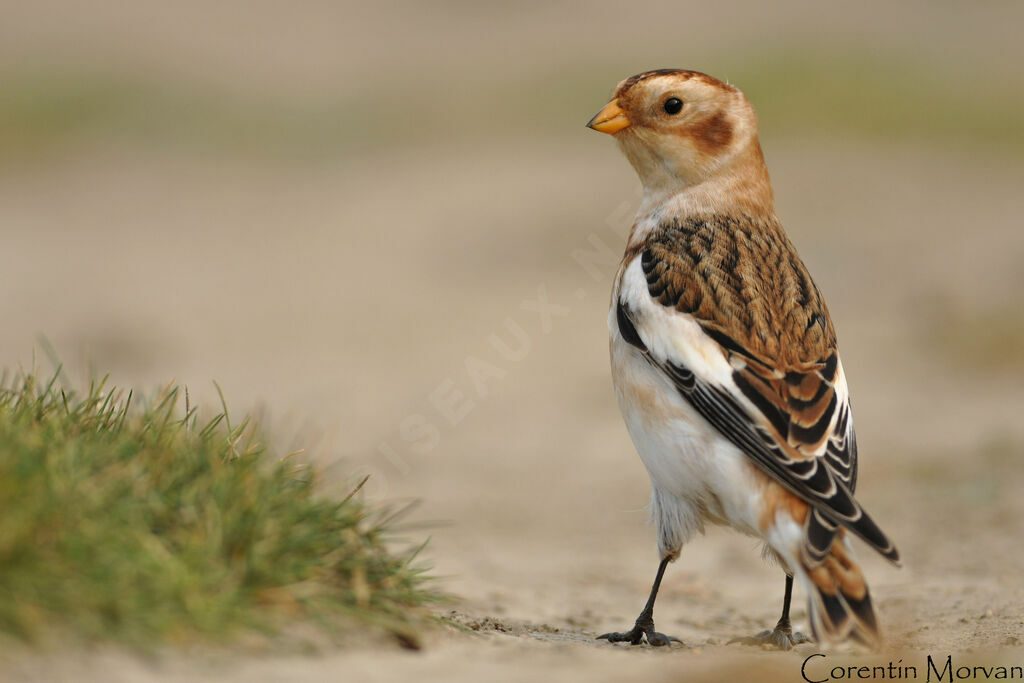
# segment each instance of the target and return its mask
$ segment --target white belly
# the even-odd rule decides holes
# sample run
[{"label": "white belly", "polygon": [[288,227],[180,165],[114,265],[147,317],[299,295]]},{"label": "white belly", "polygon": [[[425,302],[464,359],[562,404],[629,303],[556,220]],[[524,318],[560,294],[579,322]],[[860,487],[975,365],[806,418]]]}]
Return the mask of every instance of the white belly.
[{"label": "white belly", "polygon": [[652,485],[651,515],[657,527],[659,547],[662,553],[674,555],[698,531],[702,532],[705,522],[728,524],[745,533],[758,535],[758,512],[756,496],[762,476],[743,453],[718,433],[677,390],[660,370],[647,362],[638,350],[624,341],[619,332],[613,309],[609,317],[612,374],[618,402],[631,438],[649,474]]}]

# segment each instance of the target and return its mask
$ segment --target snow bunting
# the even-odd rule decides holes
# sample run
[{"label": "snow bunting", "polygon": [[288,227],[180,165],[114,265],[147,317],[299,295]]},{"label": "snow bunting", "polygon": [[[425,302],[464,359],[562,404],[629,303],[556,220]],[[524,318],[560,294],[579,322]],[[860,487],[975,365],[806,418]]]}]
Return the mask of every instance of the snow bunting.
[{"label": "snow bunting", "polygon": [[762,540],[787,573],[782,615],[774,630],[742,641],[769,643],[787,649],[807,638],[792,631],[788,615],[794,575],[809,595],[809,619],[816,638],[833,641],[851,638],[872,645],[879,643],[879,628],[865,580],[852,554],[849,531],[898,565],[898,550],[853,497],[857,473],[857,450],[847,383],[837,349],[836,334],[824,300],[775,215],[772,189],[757,135],[757,117],[739,89],[700,72],[673,69],[644,72],[619,83],[612,100],[586,125],[614,137],[643,182],[643,198],[615,279],[608,321],[614,387],[629,433],[653,484],[651,505],[661,559],[649,599],[631,631],[600,635],[609,641],[666,645],[675,640],[654,630],[653,607],[666,565],[678,557],[682,546],[707,523],[725,524]]}]

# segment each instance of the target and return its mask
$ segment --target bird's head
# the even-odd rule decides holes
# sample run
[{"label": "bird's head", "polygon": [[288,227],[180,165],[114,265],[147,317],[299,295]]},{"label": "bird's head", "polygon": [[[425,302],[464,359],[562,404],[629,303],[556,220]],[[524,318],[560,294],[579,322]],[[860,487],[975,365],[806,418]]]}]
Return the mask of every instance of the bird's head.
[{"label": "bird's head", "polygon": [[674,69],[665,69],[637,74],[619,83],[610,102],[588,122],[587,126],[597,131],[613,135],[648,190],[667,189],[696,185],[721,174],[735,171],[735,163],[753,155],[763,163],[757,138],[757,119],[752,107],[741,91],[730,85],[700,72]]}]

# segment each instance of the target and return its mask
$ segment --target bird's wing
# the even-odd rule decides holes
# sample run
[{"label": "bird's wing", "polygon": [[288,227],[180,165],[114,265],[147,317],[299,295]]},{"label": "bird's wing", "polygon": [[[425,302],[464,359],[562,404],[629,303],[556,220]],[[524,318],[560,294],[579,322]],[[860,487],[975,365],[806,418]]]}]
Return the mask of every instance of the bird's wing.
[{"label": "bird's wing", "polygon": [[[849,528],[890,560],[898,562],[898,550],[852,496],[856,478],[856,443],[847,387],[830,322],[817,291],[795,253],[791,255],[807,283],[791,287],[797,294],[786,295],[787,285],[757,273],[743,280],[743,254],[732,264],[712,257],[713,248],[696,255],[679,248],[678,229],[653,237],[623,270],[615,305],[620,334],[664,374],[705,419],[779,483],[813,507],[808,519],[807,551],[812,558],[826,555],[838,525]],[[769,299],[788,296],[804,303],[802,313],[772,309]],[[783,236],[781,250],[793,250]],[[756,291],[760,286],[781,291]],[[787,331],[800,337],[786,340]]]}]

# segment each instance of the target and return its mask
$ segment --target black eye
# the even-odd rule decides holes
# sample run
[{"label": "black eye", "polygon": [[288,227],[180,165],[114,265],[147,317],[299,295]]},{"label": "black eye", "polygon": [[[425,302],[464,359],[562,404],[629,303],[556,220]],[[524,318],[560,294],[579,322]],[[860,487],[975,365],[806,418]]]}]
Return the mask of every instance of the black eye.
[{"label": "black eye", "polygon": [[679,99],[674,97],[666,100],[663,105],[663,109],[667,114],[674,115],[679,113],[683,107],[683,102]]}]

